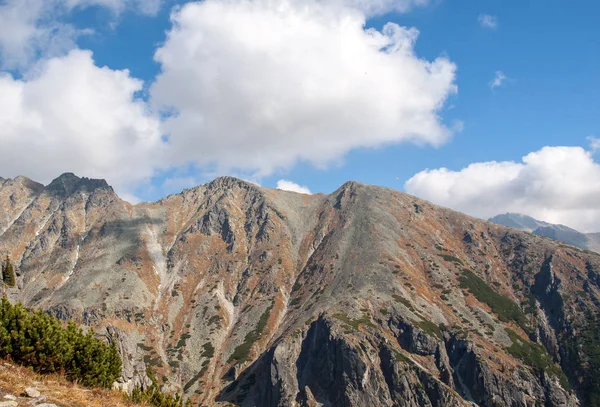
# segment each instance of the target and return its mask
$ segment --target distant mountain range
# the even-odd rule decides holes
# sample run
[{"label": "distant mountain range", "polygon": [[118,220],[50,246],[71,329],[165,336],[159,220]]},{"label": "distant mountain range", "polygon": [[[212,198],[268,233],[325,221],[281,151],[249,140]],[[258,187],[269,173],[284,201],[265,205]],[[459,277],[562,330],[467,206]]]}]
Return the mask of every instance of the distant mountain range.
[{"label": "distant mountain range", "polygon": [[489,221],[498,224],[530,232],[536,235],[550,238],[582,249],[600,252],[600,233],[594,233],[586,234],[560,224],[553,224],[537,220],[532,217],[526,215],[515,213],[506,213],[490,218]]}]

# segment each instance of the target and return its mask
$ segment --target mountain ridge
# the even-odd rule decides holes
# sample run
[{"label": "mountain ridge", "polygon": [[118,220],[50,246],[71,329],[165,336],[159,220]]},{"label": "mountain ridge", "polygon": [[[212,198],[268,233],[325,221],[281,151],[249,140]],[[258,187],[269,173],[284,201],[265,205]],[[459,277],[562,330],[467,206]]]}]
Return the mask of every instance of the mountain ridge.
[{"label": "mountain ridge", "polygon": [[331,194],[305,195],[259,187],[227,176],[154,202],[132,205],[118,198],[114,191],[101,188],[67,196],[39,193],[5,181],[0,188],[0,220],[18,215],[0,238],[0,254],[13,257],[18,274],[17,287],[9,292],[10,297],[63,318],[75,318],[118,342],[124,359],[123,389],[144,379],[146,366],[152,366],[166,391],[183,391],[199,405],[286,406],[432,405],[530,405],[534,402],[567,406],[582,405],[594,391],[595,381],[583,378],[596,363],[584,349],[596,346],[592,339],[579,345],[572,343],[573,332],[584,332],[600,303],[600,258],[537,236],[480,220],[390,189],[348,181]]},{"label": "mountain ridge", "polygon": [[564,225],[558,224],[553,224],[535,219],[529,216],[516,213],[505,213],[507,214],[498,215],[487,220],[488,221],[510,227],[512,227],[530,232],[536,235],[550,238],[585,250],[589,250],[600,253],[600,233],[583,233]]}]

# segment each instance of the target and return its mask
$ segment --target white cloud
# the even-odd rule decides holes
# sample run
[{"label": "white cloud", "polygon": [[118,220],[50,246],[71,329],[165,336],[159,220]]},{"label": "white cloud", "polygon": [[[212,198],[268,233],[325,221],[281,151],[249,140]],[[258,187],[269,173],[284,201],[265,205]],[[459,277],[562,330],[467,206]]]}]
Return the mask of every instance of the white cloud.
[{"label": "white cloud", "polygon": [[442,205],[483,218],[487,218],[500,213],[515,212],[526,214],[545,221],[567,225],[584,232],[600,231],[600,164],[594,161],[592,153],[580,147],[545,147],[522,158],[522,162],[488,162],[474,163],[459,171],[452,171],[445,168],[421,171],[406,182],[405,189],[409,193]]},{"label": "white cloud", "polygon": [[586,139],[589,141],[592,152],[597,152],[595,151],[600,150],[600,138],[590,136]]},{"label": "white cloud", "polygon": [[286,191],[290,191],[302,194],[312,194],[310,190],[307,186],[301,186],[298,184],[288,180],[282,179],[278,181],[277,180],[277,184],[276,188],[282,190]]},{"label": "white cloud", "polygon": [[498,26],[498,22],[496,17],[491,15],[485,14],[480,14],[478,17],[478,21],[481,27],[490,29],[495,30]]},{"label": "white cloud", "polygon": [[116,15],[127,9],[135,10],[147,14],[155,14],[159,9],[161,0],[5,0],[0,6],[0,67],[4,69],[14,69],[25,70],[38,59],[64,55],[70,50],[75,48],[75,41],[81,34],[88,34],[92,30],[78,30],[72,25],[64,21],[66,16],[75,8],[83,8],[91,6],[100,6],[108,8]]},{"label": "white cloud", "polygon": [[300,161],[307,161],[319,166],[341,159],[350,149],[379,146],[402,142],[412,142],[437,146],[448,140],[452,132],[441,122],[438,114],[448,96],[455,92],[455,65],[443,56],[431,62],[415,56],[414,45],[419,31],[388,23],[381,32],[364,29],[365,12],[329,1],[309,2],[296,0],[206,1],[184,5],[172,15],[173,26],[163,46],[156,51],[155,58],[163,70],[150,90],[153,106],[176,113],[163,123],[174,152],[172,162],[211,166],[221,173],[237,170],[255,178],[288,168]]},{"label": "white cloud", "polygon": [[495,74],[494,78],[489,84],[489,86],[492,90],[503,85],[509,78],[501,71],[496,71]]},{"label": "white cloud", "polygon": [[162,142],[159,121],[148,113],[146,105],[134,96],[142,87],[142,82],[130,76],[128,71],[118,71],[95,66],[90,51],[75,50],[64,56],[50,59],[39,66],[35,73],[29,74],[26,79],[18,80],[7,74],[0,74],[0,143],[3,157],[0,161],[0,173],[4,176],[26,175],[38,181],[46,183],[63,172],[74,172],[81,176],[100,177],[105,178],[120,192],[126,192],[132,185],[153,175],[154,169],[160,168],[163,163],[159,158],[165,147]]},{"label": "white cloud", "polygon": [[380,15],[392,12],[404,13],[417,6],[423,6],[428,4],[431,0],[320,0],[324,3],[344,6],[360,10],[368,16]]},{"label": "white cloud", "polygon": [[22,68],[32,63],[43,49],[48,56],[63,52],[74,47],[74,39],[78,32],[71,26],[59,23],[51,18],[45,18],[59,3],[53,0],[8,0],[0,6],[0,67],[11,69]]},{"label": "white cloud", "polygon": [[116,13],[120,13],[127,9],[149,15],[155,15],[159,10],[163,0],[63,0],[69,9],[71,9],[78,7],[83,8],[91,6],[101,6],[109,9]]}]

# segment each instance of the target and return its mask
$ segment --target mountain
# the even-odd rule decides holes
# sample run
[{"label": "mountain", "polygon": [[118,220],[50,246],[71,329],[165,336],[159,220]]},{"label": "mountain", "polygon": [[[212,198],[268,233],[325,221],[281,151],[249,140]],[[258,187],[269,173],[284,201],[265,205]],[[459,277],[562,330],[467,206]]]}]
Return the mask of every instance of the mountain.
[{"label": "mountain", "polygon": [[534,218],[529,216],[516,213],[508,213],[504,214],[501,214],[487,220],[488,221],[510,227],[531,232],[541,227],[548,227],[553,226],[552,224],[534,219]]},{"label": "mountain", "polygon": [[96,332],[117,341],[124,360],[123,389],[146,380],[146,366],[150,366],[166,391],[183,391],[200,406],[466,406],[475,403],[482,406],[596,406],[600,397],[600,348],[598,312],[600,305],[600,255],[559,244],[552,240],[464,215],[394,190],[349,181],[332,194],[306,195],[267,189],[226,176],[153,203],[130,204],[120,199],[105,182],[64,174],[46,187],[22,177],[0,181],[0,254],[12,257],[17,274],[17,287],[9,290],[9,298],[97,328]]},{"label": "mountain", "polygon": [[600,253],[600,233],[585,234],[563,225],[553,224],[537,220],[531,217],[525,215],[513,213],[506,213],[489,219],[489,221],[495,223],[527,231],[537,235],[550,238],[586,250],[591,250]]}]

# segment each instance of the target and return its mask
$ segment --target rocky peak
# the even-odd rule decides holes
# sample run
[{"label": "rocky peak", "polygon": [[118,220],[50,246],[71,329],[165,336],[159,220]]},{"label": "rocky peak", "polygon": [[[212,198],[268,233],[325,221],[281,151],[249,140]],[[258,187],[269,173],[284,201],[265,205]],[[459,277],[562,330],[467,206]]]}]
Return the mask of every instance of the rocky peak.
[{"label": "rocky peak", "polygon": [[246,189],[255,188],[256,190],[256,185],[251,183],[234,177],[228,176],[222,176],[217,178],[211,182],[207,184],[208,189],[222,189],[241,188]]},{"label": "rocky peak", "polygon": [[43,190],[44,186],[24,176],[20,175],[12,179],[8,179],[0,178],[0,182],[5,183],[9,183],[15,185],[19,185],[32,190],[32,191],[39,192]]},{"label": "rocky peak", "polygon": [[78,192],[84,192],[91,193],[101,189],[113,192],[113,190],[104,179],[92,179],[84,177],[80,178],[72,173],[64,173],[50,183],[44,190],[50,193],[50,194],[59,196],[66,197]]},{"label": "rocky peak", "polygon": [[510,227],[531,232],[532,232],[538,228],[548,226],[552,226],[549,223],[535,219],[529,216],[517,213],[508,213],[504,214],[501,214],[491,218],[488,221]]}]

